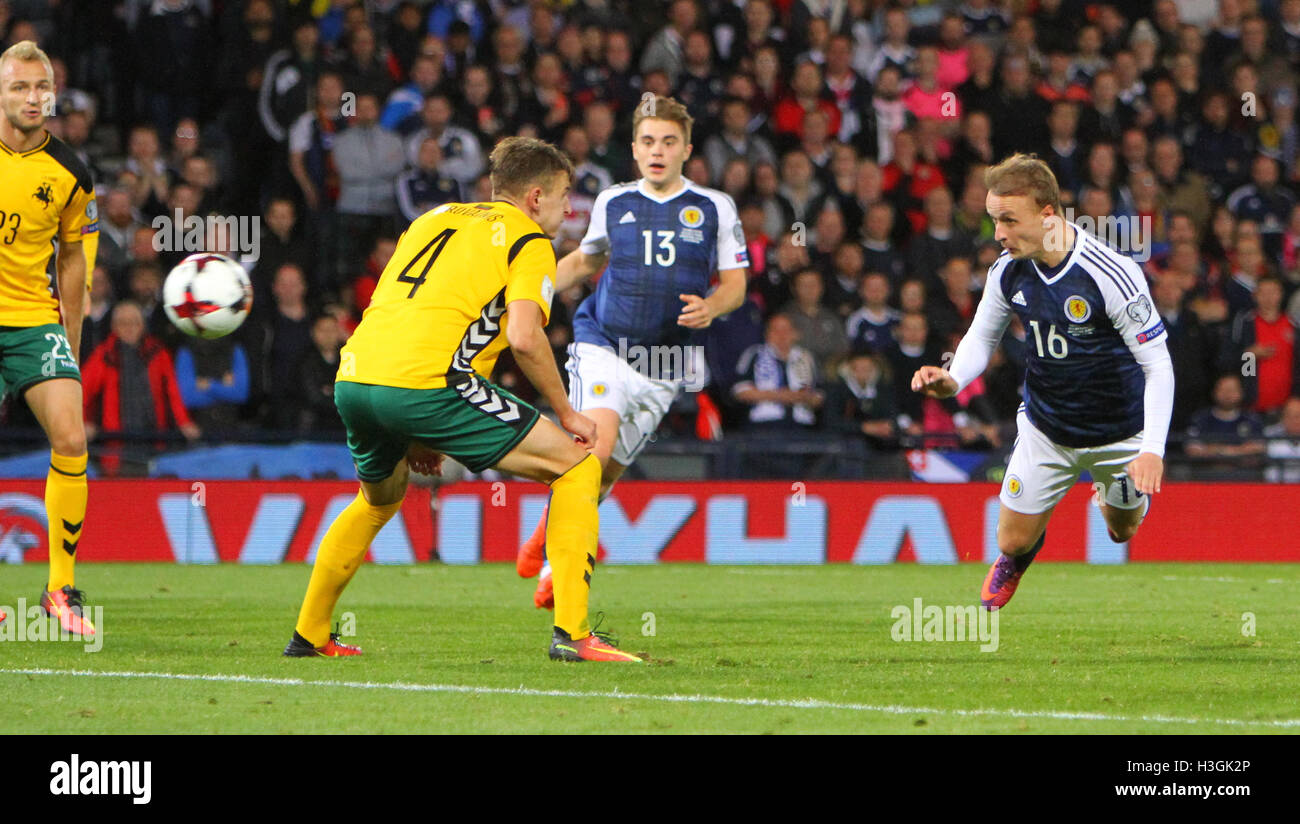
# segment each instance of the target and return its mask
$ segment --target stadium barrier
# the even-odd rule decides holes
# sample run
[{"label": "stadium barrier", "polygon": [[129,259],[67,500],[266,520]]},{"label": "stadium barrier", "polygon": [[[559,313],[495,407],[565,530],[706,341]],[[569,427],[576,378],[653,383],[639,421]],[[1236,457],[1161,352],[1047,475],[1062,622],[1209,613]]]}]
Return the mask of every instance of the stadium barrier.
[{"label": "stadium barrier", "polygon": [[[996,555],[997,485],[988,483],[938,484],[835,481],[785,482],[625,482],[601,506],[601,561],[607,563],[705,562],[718,564],[929,563],[985,562]],[[298,481],[91,480],[82,561],[145,561],[202,564],[237,562],[259,564],[310,561],[331,520],[357,494],[354,481]],[[1244,562],[1300,562],[1300,528],[1294,487],[1270,484],[1166,483],[1140,533],[1128,545],[1111,542],[1087,485],[1079,484],[1065,497],[1053,518],[1042,560],[1116,564],[1131,561]],[[413,486],[400,513],[371,546],[370,561],[387,564],[422,563],[435,558],[457,564],[512,561],[521,538],[532,533],[547,499],[543,486],[531,483],[473,481],[432,490]],[[44,562],[47,554],[43,480],[0,480],[0,562]]]}]

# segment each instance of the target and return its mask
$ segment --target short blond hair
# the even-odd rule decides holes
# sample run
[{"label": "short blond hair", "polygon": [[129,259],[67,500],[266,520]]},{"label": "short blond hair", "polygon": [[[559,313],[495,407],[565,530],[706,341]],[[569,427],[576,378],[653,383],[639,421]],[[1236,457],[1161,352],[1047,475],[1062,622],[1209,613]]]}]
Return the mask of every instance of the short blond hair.
[{"label": "short blond hair", "polygon": [[1030,196],[1038,207],[1052,206],[1056,215],[1062,214],[1059,185],[1053,173],[1046,163],[1033,154],[1016,153],[986,170],[984,176],[984,183],[989,192],[997,196]]},{"label": "short blond hair", "polygon": [[25,61],[41,61],[52,83],[54,76],[53,67],[48,56],[34,41],[24,40],[13,44],[0,55],[0,72],[8,61],[12,60]]},{"label": "short blond hair", "polygon": [[648,119],[656,119],[670,121],[678,124],[683,130],[685,143],[690,145],[693,123],[693,119],[684,105],[672,98],[657,96],[650,99],[648,95],[637,106],[633,124],[633,135],[635,136],[641,122]]},{"label": "short blond hair", "polygon": [[575,174],[572,162],[555,146],[539,139],[526,137],[507,137],[498,142],[489,156],[489,175],[494,193],[523,197],[535,184],[547,188],[553,183],[556,175],[564,174],[570,182]]}]

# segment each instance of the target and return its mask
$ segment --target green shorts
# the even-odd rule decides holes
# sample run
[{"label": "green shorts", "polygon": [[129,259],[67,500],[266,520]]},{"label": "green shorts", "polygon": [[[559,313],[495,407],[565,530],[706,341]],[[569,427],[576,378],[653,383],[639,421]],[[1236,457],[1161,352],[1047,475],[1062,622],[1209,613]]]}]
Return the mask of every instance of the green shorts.
[{"label": "green shorts", "polygon": [[0,326],[0,397],[6,391],[19,395],[32,385],[55,378],[68,378],[80,381],[80,371],[62,325],[54,323],[31,327]]},{"label": "green shorts", "polygon": [[538,410],[482,377],[475,375],[453,386],[428,389],[410,389],[341,381],[335,383],[335,402],[347,430],[347,443],[360,480],[376,484],[390,476],[413,440],[417,441],[460,462],[475,473],[494,466],[524,438],[540,418]]}]

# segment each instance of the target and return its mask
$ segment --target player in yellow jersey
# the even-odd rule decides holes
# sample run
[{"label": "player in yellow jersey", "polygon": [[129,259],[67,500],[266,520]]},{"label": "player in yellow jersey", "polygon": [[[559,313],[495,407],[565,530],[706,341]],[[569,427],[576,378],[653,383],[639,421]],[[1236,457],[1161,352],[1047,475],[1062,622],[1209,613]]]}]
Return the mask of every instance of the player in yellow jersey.
[{"label": "player in yellow jersey", "polygon": [[[359,496],[333,522],[320,544],[309,585],[286,657],[359,655],[359,648],[341,643],[328,629],[335,605],[382,526],[400,510],[411,464],[426,470],[447,454],[476,472],[492,467],[551,485],[547,539],[554,579],[555,621],[549,655],[555,660],[640,662],[591,631],[586,611],[597,549],[597,501],[601,471],[595,455],[596,423],[572,409],[545,333],[554,289],[556,260],[550,240],[568,212],[573,166],[555,146],[532,138],[506,138],[489,157],[494,202],[442,205],[418,218],[402,236],[359,325],[342,352],[334,393],[361,484]],[[498,355],[508,344],[525,374],[558,415],[562,429],[540,415],[536,409],[488,380]]]},{"label": "player in yellow jersey", "polygon": [[[0,382],[6,391],[22,395],[50,440],[52,450],[45,495],[49,535],[49,579],[40,599],[43,609],[57,617],[64,631],[85,635],[94,633],[94,626],[81,616],[82,593],[74,587],[74,564],[87,506],[87,456],[78,356],[88,273],[93,271],[93,247],[98,231],[96,204],[90,172],[72,150],[44,129],[56,93],[50,59],[32,41],[20,41],[0,55],[0,255]],[[56,277],[46,274],[57,241]]]}]

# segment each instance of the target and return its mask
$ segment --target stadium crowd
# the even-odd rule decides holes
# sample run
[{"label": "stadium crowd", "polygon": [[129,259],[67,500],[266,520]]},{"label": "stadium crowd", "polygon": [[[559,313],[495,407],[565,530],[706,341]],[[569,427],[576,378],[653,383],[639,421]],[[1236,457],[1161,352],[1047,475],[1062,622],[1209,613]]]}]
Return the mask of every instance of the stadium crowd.
[{"label": "stadium crowd", "polygon": [[[1014,151],[1035,152],[1054,168],[1066,207],[1143,263],[1178,375],[1172,430],[1190,453],[1229,460],[1265,451],[1265,433],[1300,439],[1300,247],[1299,0],[1159,0],[1155,2],[846,0],[405,0],[0,0],[2,42],[34,39],[54,57],[59,108],[48,126],[92,168],[99,199],[101,239],[83,345],[88,420],[97,430],[219,432],[243,427],[322,434],[340,429],[331,391],[340,346],[357,322],[403,228],[423,211],[446,201],[489,199],[484,160],[498,137],[524,133],[557,142],[575,162],[574,212],[554,242],[561,255],[577,246],[598,191],[636,176],[629,148],[631,116],[645,93],[672,95],[696,118],[687,177],[731,194],[738,207],[752,262],[749,297],[741,309],[715,322],[704,338],[714,401],[722,431],[859,435],[881,449],[942,438],[969,446],[1001,445],[1011,432],[1025,365],[1026,331],[1013,322],[987,373],[955,400],[927,401],[907,387],[919,364],[942,364],[972,320],[987,267],[1000,252],[984,204],[983,168]],[[205,223],[203,245],[244,259],[255,287],[254,314],[236,335],[217,341],[186,340],[169,325],[159,302],[165,272],[193,249],[164,242],[191,217],[235,217]],[[584,294],[581,287],[557,297],[549,333],[558,354],[570,340],[569,320]],[[259,216],[257,242],[220,231]],[[503,384],[527,393],[506,357]]]}]

